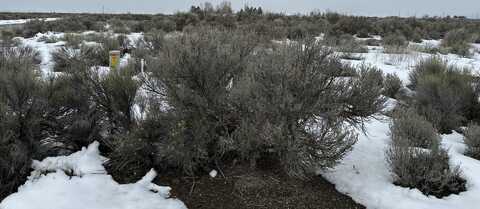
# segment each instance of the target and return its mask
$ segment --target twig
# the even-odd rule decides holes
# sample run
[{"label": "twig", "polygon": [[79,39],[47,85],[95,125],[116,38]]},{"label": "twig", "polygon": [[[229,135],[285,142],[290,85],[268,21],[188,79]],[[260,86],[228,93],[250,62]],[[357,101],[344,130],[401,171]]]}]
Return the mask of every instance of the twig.
[{"label": "twig", "polygon": [[191,196],[194,190],[196,182],[194,177],[193,180],[193,181],[189,194]]}]

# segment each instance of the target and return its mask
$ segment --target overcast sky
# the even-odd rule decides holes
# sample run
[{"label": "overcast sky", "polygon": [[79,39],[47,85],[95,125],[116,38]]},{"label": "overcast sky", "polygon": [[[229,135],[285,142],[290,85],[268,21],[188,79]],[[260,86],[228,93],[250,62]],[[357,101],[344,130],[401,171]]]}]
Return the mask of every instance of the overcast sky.
[{"label": "overcast sky", "polygon": [[[232,5],[236,10],[247,4],[251,6],[260,6],[266,11],[284,12],[289,14],[298,13],[306,13],[315,10],[323,11],[327,10],[359,15],[378,16],[396,15],[407,16],[437,15],[441,16],[448,15],[462,15],[472,17],[480,17],[480,0],[289,0],[231,0]],[[157,13],[171,13],[188,10],[191,5],[199,5],[206,1],[190,0],[82,0],[0,0],[0,11],[28,11],[59,12],[102,12],[102,7],[104,7],[106,12]],[[210,0],[214,5],[222,0]]]}]

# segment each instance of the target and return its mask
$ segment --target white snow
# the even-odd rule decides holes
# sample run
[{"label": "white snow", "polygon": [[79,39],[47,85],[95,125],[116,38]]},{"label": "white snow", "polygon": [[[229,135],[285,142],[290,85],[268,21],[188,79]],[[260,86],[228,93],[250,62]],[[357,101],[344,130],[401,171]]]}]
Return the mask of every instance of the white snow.
[{"label": "white snow", "polygon": [[[0,20],[0,25],[11,25],[24,24],[29,21],[33,20],[35,19],[17,19],[13,20]],[[38,20],[43,20],[48,22],[49,21],[54,21],[60,18],[43,18],[45,19],[40,19]]]},{"label": "white snow", "polygon": [[144,35],[143,33],[131,33],[127,35],[127,37],[131,44],[135,44],[136,43],[140,40],[143,39]]},{"label": "white snow", "polygon": [[365,41],[371,39],[377,40],[380,41],[382,40],[382,37],[379,35],[372,35],[371,37],[365,38],[360,38],[356,35],[354,35],[354,38],[359,41]]},{"label": "white snow", "polygon": [[[55,32],[48,32],[46,33],[39,33],[34,36],[30,38],[16,37],[15,39],[20,42],[23,46],[27,46],[32,48],[38,51],[41,58],[40,68],[41,72],[44,77],[48,77],[53,74],[53,68],[54,64],[52,60],[52,54],[53,52],[66,44],[65,41],[59,41],[55,43],[47,43],[41,40],[41,38],[46,37],[53,37],[59,39],[64,37],[65,33]],[[135,44],[139,40],[143,38],[143,33],[132,33],[125,36],[130,40],[131,44]],[[130,54],[126,54],[126,56],[122,57],[120,61],[120,66],[123,67],[128,64],[128,59],[131,58]],[[85,35],[92,34],[106,34],[93,31],[87,31],[79,34]],[[83,43],[91,46],[94,45],[99,45],[95,42],[88,42],[84,41]],[[117,36],[121,34],[112,34],[110,35]]]},{"label": "white snow", "polygon": [[[365,64],[376,67],[383,71],[385,73],[394,73],[402,80],[404,84],[408,84],[409,80],[408,76],[410,72],[419,61],[431,57],[436,56],[443,60],[447,61],[449,65],[454,65],[460,68],[468,68],[474,73],[480,73],[480,54],[476,53],[470,58],[463,57],[453,54],[431,54],[414,51],[410,49],[404,54],[387,54],[383,52],[383,47],[372,46],[374,47],[369,47],[369,53],[354,53],[351,55],[363,57],[363,60],[342,60],[346,63],[356,66]],[[433,39],[425,42],[430,43],[435,42]]]},{"label": "white snow", "polygon": [[359,141],[355,144],[352,152],[347,155],[337,167],[330,171],[323,172],[322,175],[336,185],[337,190],[351,197],[357,202],[365,206],[369,209],[475,209],[479,208],[480,198],[480,161],[467,157],[462,154],[465,148],[463,141],[463,137],[457,133],[442,136],[442,146],[448,148],[452,166],[459,165],[467,182],[467,191],[463,192],[458,195],[451,195],[442,199],[437,198],[433,196],[425,196],[419,190],[400,187],[394,185],[385,157],[385,151],[390,141],[389,132],[389,125],[390,119],[382,115],[379,119],[375,119],[365,124],[368,135],[360,134]]},{"label": "white snow", "polygon": [[52,61],[52,53],[60,47],[66,43],[64,41],[60,41],[55,43],[47,43],[38,40],[45,36],[49,37],[52,36],[58,38],[63,37],[64,33],[55,33],[49,32],[44,34],[40,33],[36,34],[34,37],[25,39],[21,37],[14,38],[21,42],[23,46],[27,46],[32,48],[38,51],[41,58],[40,69],[43,76],[49,76],[53,71],[53,67],[54,63]]},{"label": "white snow", "polygon": [[[111,209],[186,209],[186,207],[180,200],[169,198],[170,187],[159,186],[151,182],[157,175],[153,169],[149,172],[138,182],[131,184],[120,184],[114,181],[106,172],[102,164],[107,159],[100,155],[97,141],[88,147],[69,156],[53,157],[47,158],[42,161],[37,161],[33,163],[34,170],[26,183],[20,187],[18,192],[11,195],[4,199],[0,204],[0,209]],[[71,177],[64,172],[69,170],[74,172]],[[53,173],[46,173],[48,171]]]},{"label": "white snow", "polygon": [[216,170],[212,170],[209,174],[211,178],[215,178],[217,176],[218,172]]},{"label": "white snow", "polygon": [[40,161],[33,160],[32,167],[36,173],[41,173],[49,171],[58,171],[56,170],[70,171],[77,176],[82,176],[86,174],[107,174],[102,164],[108,160],[101,156],[98,149],[99,145],[99,142],[94,142],[87,148],[82,148],[82,150],[72,154],[68,156],[50,157],[46,158]]}]

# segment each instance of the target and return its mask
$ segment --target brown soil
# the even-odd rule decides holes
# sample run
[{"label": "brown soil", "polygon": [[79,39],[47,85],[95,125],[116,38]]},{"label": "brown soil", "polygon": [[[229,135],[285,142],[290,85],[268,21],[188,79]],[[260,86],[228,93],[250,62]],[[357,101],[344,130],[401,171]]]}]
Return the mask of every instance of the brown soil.
[{"label": "brown soil", "polygon": [[236,167],[235,169],[228,169],[224,171],[224,176],[219,173],[215,179],[207,175],[198,177],[160,177],[156,183],[169,185],[172,189],[171,194],[185,203],[189,209],[365,209],[365,207],[356,203],[349,197],[338,192],[333,185],[321,177],[315,177],[309,180],[300,180],[291,178],[278,171],[272,170],[253,171],[249,169]]}]

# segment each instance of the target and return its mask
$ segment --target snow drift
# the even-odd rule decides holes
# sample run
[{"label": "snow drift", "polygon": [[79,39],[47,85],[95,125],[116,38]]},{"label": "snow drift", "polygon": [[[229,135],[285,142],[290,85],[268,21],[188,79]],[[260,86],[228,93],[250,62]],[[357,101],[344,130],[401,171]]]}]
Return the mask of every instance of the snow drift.
[{"label": "snow drift", "polygon": [[108,159],[101,156],[98,149],[98,142],[94,142],[88,148],[84,148],[80,151],[68,156],[54,157],[47,158],[42,161],[36,161],[31,165],[34,169],[27,181],[24,185],[20,187],[18,192],[11,195],[3,200],[0,204],[0,209],[115,209],[186,209],[186,207],[180,200],[169,198],[169,194],[170,188],[157,185],[151,182],[156,177],[156,173],[153,169],[149,172],[138,182],[131,184],[120,184],[114,181],[111,176],[106,173],[105,169],[102,164]]}]

